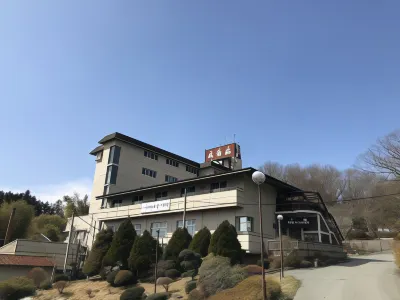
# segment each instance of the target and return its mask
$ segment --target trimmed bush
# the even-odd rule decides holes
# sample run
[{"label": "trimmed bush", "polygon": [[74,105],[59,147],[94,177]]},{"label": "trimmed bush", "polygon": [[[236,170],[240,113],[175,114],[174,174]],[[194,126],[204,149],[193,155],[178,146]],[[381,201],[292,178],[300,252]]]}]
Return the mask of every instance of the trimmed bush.
[{"label": "trimmed bush", "polygon": [[229,257],[216,256],[210,255],[203,259],[203,262],[199,269],[199,274],[198,287],[203,293],[205,297],[209,297],[219,291],[226,289],[231,288],[241,281],[247,277],[247,272],[238,266],[231,266]]},{"label": "trimmed bush", "polygon": [[241,262],[242,253],[241,249],[241,245],[237,238],[237,233],[235,227],[226,220],[220,224],[212,235],[208,252],[215,255],[229,257],[232,264],[236,263]]},{"label": "trimmed bush", "polygon": [[49,279],[46,279],[42,282],[41,283],[39,287],[42,290],[48,290],[52,289],[52,285]]},{"label": "trimmed bush", "polygon": [[69,281],[69,277],[65,274],[56,274],[54,277],[53,283],[54,281],[54,283],[60,281]]},{"label": "trimmed bush", "polygon": [[120,299],[121,300],[141,300],[142,298],[142,296],[145,290],[143,287],[139,286],[140,287],[135,287],[127,289],[121,294]]},{"label": "trimmed bush", "polygon": [[191,277],[193,281],[194,279],[194,277],[197,276],[198,272],[198,269],[194,269],[196,270],[192,270],[182,273],[181,276],[182,278],[189,277]]},{"label": "trimmed bush", "polygon": [[58,291],[60,295],[61,293],[62,295],[63,291],[67,285],[69,283],[66,281],[59,281],[55,283],[54,282],[54,286]]},{"label": "trimmed bush", "polygon": [[[270,266],[270,261],[268,259],[264,259],[264,269],[268,269]],[[257,263],[258,266],[262,266],[261,261],[262,260],[258,260]]]},{"label": "trimmed bush", "polygon": [[7,280],[0,282],[0,299],[14,300],[18,300],[22,298],[34,295],[35,291],[35,286],[32,280],[26,277],[14,277]]},{"label": "trimmed bush", "polygon": [[137,283],[137,281],[135,277],[131,271],[127,270],[121,270],[117,272],[117,273],[114,280],[114,286],[118,287],[119,286],[124,286]]},{"label": "trimmed bush", "polygon": [[258,275],[262,274],[262,267],[257,265],[248,265],[243,268],[248,274],[249,275]]},{"label": "trimmed bush", "polygon": [[165,273],[165,277],[170,277],[168,278],[176,279],[180,277],[181,275],[181,274],[178,270],[174,269],[169,269],[171,270],[166,270]]},{"label": "trimmed bush", "polygon": [[300,263],[299,267],[302,268],[309,268],[313,267],[313,263],[309,261],[305,260],[302,260]]},{"label": "trimmed bush", "polygon": [[284,267],[291,267],[296,268],[300,266],[301,260],[295,251],[292,251],[288,256],[284,257]]},{"label": "trimmed bush", "polygon": [[90,276],[98,275],[101,270],[102,265],[102,261],[105,255],[109,249],[112,241],[114,232],[110,229],[100,231],[96,236],[96,239],[90,252],[86,260],[82,270],[85,275]]},{"label": "trimmed bush", "polygon": [[169,297],[169,293],[165,292],[161,293],[158,293],[147,296],[146,300],[167,300]]},{"label": "trimmed bush", "polygon": [[133,245],[137,235],[130,218],[128,218],[121,223],[116,233],[114,234],[111,245],[103,259],[103,266],[116,266],[117,262],[121,262],[123,270],[128,268],[128,258],[130,254],[131,249]]},{"label": "trimmed bush", "polygon": [[327,266],[332,265],[334,265],[338,263],[338,260],[333,258],[330,258],[326,260],[325,263]]},{"label": "trimmed bush", "polygon": [[190,281],[186,282],[185,286],[185,290],[186,294],[188,294],[197,287],[197,281],[191,280],[193,281]]},{"label": "trimmed bush", "polygon": [[208,228],[204,227],[194,235],[192,241],[189,246],[189,249],[194,251],[194,252],[198,253],[203,257],[207,256],[208,254],[208,250],[210,243],[211,238],[211,234]]},{"label": "trimmed bush", "polygon": [[184,261],[189,261],[194,260],[196,259],[195,252],[191,250],[187,249],[185,249],[181,251],[178,256],[178,260],[181,262]]},{"label": "trimmed bush", "polygon": [[192,290],[189,294],[188,299],[189,300],[204,300],[205,298],[204,293],[201,291],[197,289]]},{"label": "trimmed bush", "polygon": [[166,292],[168,292],[169,286],[173,281],[174,280],[168,277],[161,277],[157,279],[156,284],[158,285],[162,285],[164,288]]},{"label": "trimmed bush", "polygon": [[188,248],[192,239],[192,237],[188,232],[186,228],[178,228],[173,234],[167,245],[163,254],[163,259],[168,260],[172,260],[177,261],[178,259],[179,253],[183,250]]},{"label": "trimmed bush", "polygon": [[106,280],[111,286],[114,286],[114,282],[117,274],[118,274],[119,270],[115,270],[117,271],[112,271],[108,273]]},{"label": "trimmed bush", "polygon": [[48,278],[48,274],[44,269],[39,267],[32,268],[29,272],[27,277],[31,279],[36,287],[37,288],[39,288],[42,282],[43,282]]},{"label": "trimmed bush", "polygon": [[166,276],[165,273],[166,270],[175,269],[177,265],[175,261],[171,260],[162,260],[158,262],[157,267],[157,277],[164,277]]}]

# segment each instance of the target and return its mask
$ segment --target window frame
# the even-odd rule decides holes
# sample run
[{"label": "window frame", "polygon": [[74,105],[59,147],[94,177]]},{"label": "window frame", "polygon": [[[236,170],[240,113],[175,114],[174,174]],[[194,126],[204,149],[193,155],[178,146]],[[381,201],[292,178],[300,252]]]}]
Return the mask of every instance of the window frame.
[{"label": "window frame", "polygon": [[118,165],[119,163],[120,155],[121,151],[121,147],[117,146],[118,145],[114,145],[110,147],[108,161],[108,165],[113,164]]},{"label": "window frame", "polygon": [[[142,234],[141,224],[133,224],[134,230],[135,230],[137,235],[139,236],[143,235]],[[138,225],[139,229],[138,231],[136,227],[137,227]]]},{"label": "window frame", "polygon": [[161,192],[157,192],[156,191],[155,196],[156,201],[160,200],[164,200],[168,198],[168,191],[159,191]]},{"label": "window frame", "polygon": [[152,170],[144,167],[142,167],[142,175],[154,178],[158,177],[157,176],[157,171]]},{"label": "window frame", "polygon": [[148,150],[144,150],[144,156],[147,158],[152,159],[158,161],[158,154],[157,154],[153,152]]},{"label": "window frame", "polygon": [[[143,195],[134,195],[132,199],[132,204],[139,204],[143,202]],[[136,197],[136,201],[135,199]]]},{"label": "window frame", "polygon": [[[192,195],[194,195],[196,193],[195,186],[190,186],[182,188],[181,189],[181,196],[182,198],[185,194],[185,189],[187,189],[187,196]],[[188,190],[188,189],[192,189],[193,187],[193,191]]]},{"label": "window frame", "polygon": [[[159,222],[152,222],[150,225],[150,232],[152,236],[152,237],[156,238],[157,236],[156,231],[157,229],[160,230],[160,233],[159,237],[163,238],[167,236],[168,232],[168,225],[167,221],[163,221]],[[165,227],[161,227],[161,226],[154,227],[155,224],[165,224]],[[165,232],[162,236],[161,231],[162,233],[161,228],[164,232],[165,229]],[[154,233],[153,235],[153,230],[155,230]]]},{"label": "window frame", "polygon": [[165,182],[169,183],[173,183],[178,181],[178,178],[175,177],[170,175],[165,174]]},{"label": "window frame", "polygon": [[[116,184],[118,174],[118,170],[119,166],[117,165],[111,164],[107,166],[105,182],[105,186],[106,185]],[[103,191],[104,193],[104,190]]]},{"label": "window frame", "polygon": [[[254,219],[253,217],[245,216],[236,216],[235,219],[235,225],[237,232],[244,233],[254,232]],[[242,224],[246,224],[247,226],[247,230],[245,231],[241,230],[241,226]],[[246,218],[246,221],[244,222],[241,221],[242,218]],[[250,222],[250,230],[248,230],[248,225]]]},{"label": "window frame", "polygon": [[[188,219],[190,220],[185,220],[185,227],[192,236],[196,233],[196,219]],[[176,228],[183,228],[183,220],[177,220],[176,223]],[[188,222],[191,222],[191,224],[188,224]],[[189,227],[191,228],[189,231]]]}]

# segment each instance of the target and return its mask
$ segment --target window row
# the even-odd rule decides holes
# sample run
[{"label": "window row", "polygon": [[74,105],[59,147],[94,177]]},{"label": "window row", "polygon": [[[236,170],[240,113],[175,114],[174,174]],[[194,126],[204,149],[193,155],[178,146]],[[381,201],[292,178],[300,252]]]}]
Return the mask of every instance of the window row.
[{"label": "window row", "polygon": [[146,168],[142,168],[142,174],[148,176],[155,178],[156,178],[157,174],[157,172]]},{"label": "window row", "polygon": [[165,175],[165,182],[171,183],[176,182],[179,180],[175,177],[169,175]]},{"label": "window row", "polygon": [[158,155],[150,151],[145,150],[144,152],[144,156],[151,159],[158,160]]},{"label": "window row", "polygon": [[179,167],[179,162],[172,159],[167,158],[166,160],[166,164],[168,164],[175,167]]},{"label": "window row", "polygon": [[198,169],[194,167],[187,165],[186,166],[186,171],[194,174],[198,175]]}]

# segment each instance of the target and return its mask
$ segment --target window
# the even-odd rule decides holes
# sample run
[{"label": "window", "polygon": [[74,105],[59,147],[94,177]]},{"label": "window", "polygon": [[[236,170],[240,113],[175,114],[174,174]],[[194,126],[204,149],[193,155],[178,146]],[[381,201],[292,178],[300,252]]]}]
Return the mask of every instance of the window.
[{"label": "window", "polygon": [[121,148],[118,146],[113,146],[111,147],[110,148],[110,152],[108,162],[108,164],[119,164],[120,152]]},{"label": "window", "polygon": [[166,160],[166,164],[168,164],[175,167],[179,167],[179,163],[177,161],[170,159],[167,158]]},{"label": "window", "polygon": [[151,223],[151,234],[153,237],[157,237],[157,230],[159,230],[159,237],[166,237],[167,233],[167,222],[154,222],[156,223]]},{"label": "window", "polygon": [[122,199],[118,199],[120,200],[113,200],[112,205],[112,207],[118,207],[122,206]]},{"label": "window", "polygon": [[99,151],[96,155],[96,159],[95,160],[99,162],[102,160],[103,151]]},{"label": "window", "polygon": [[146,168],[142,168],[142,174],[148,176],[155,178],[156,178],[157,174],[157,172]]},{"label": "window", "polygon": [[236,217],[236,227],[237,231],[242,232],[252,232],[253,230],[253,218],[251,217]]},{"label": "window", "polygon": [[[186,187],[187,196],[188,195],[193,195],[195,192],[195,186],[189,186],[191,187]],[[182,198],[185,194],[185,188],[182,188],[181,191],[181,196]]]},{"label": "window", "polygon": [[186,166],[186,171],[194,174],[198,175],[198,169],[194,167],[187,165]]},{"label": "window", "polygon": [[210,191],[213,192],[217,192],[227,187],[227,182],[225,181],[221,182],[219,182],[211,183]]},{"label": "window", "polygon": [[162,191],[164,192],[157,192],[155,195],[156,200],[159,200],[164,199],[168,197],[168,192],[166,191]]},{"label": "window", "polygon": [[321,234],[321,237],[322,243],[329,244],[330,244],[330,239],[329,235],[323,234]]},{"label": "window", "polygon": [[[186,220],[185,223],[187,229],[190,235],[191,233],[192,237],[195,233],[196,229],[196,224],[195,219],[191,220]],[[177,228],[183,228],[183,220],[179,220],[178,222],[177,220]]]},{"label": "window", "polygon": [[158,160],[158,155],[150,151],[145,150],[144,152],[144,156],[151,159]]},{"label": "window", "polygon": [[134,228],[137,234],[137,235],[141,235],[141,224],[134,224]]},{"label": "window", "polygon": [[109,192],[109,186],[107,185],[105,185],[103,191],[103,195],[107,195]]},{"label": "window", "polygon": [[170,182],[168,183],[176,182],[179,180],[175,177],[169,175],[165,175],[165,182]]},{"label": "window", "polygon": [[138,204],[143,202],[143,195],[135,195],[134,197],[133,195],[132,203],[134,204]]},{"label": "window", "polygon": [[105,184],[116,184],[117,175],[118,171],[118,166],[114,165],[110,165],[107,167],[106,180]]}]

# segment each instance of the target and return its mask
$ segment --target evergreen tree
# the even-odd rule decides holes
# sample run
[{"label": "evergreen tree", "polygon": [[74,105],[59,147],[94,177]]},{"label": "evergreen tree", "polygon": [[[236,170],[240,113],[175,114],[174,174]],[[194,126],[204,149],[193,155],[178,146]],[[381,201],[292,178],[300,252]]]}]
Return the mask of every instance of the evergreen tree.
[{"label": "evergreen tree", "polygon": [[204,227],[199,231],[195,234],[189,246],[189,249],[193,250],[194,252],[198,253],[203,257],[207,256],[208,254],[208,250],[210,243],[211,238],[211,234],[208,228]]},{"label": "evergreen tree", "polygon": [[128,268],[128,259],[132,247],[137,235],[130,218],[128,218],[121,223],[118,229],[114,235],[111,246],[107,252],[103,259],[103,266],[114,266],[119,261],[122,265],[123,270]]},{"label": "evergreen tree", "polygon": [[88,257],[85,262],[83,269],[83,273],[88,276],[92,276],[100,273],[102,265],[102,261],[105,255],[109,249],[113,239],[113,232],[110,228],[106,230],[101,230],[96,236],[96,238]]},{"label": "evergreen tree", "polygon": [[3,203],[0,207],[0,235],[3,239],[6,233],[9,219],[11,213],[14,207],[16,209],[15,214],[10,225],[10,229],[8,242],[18,239],[25,238],[28,232],[28,229],[32,219],[34,216],[34,207],[28,204],[23,200],[19,200],[19,201],[7,203]]},{"label": "evergreen tree", "polygon": [[173,260],[177,261],[179,254],[182,250],[187,249],[190,244],[192,237],[188,232],[186,228],[178,228],[173,234],[171,238],[168,243],[168,244],[163,255],[163,259],[166,260]]},{"label": "evergreen tree", "polygon": [[228,222],[229,221],[225,221],[221,223],[213,234],[210,242],[209,253],[213,253],[215,255],[229,257],[232,264],[235,263],[241,262],[242,251],[240,242],[238,241],[237,234],[235,227]]},{"label": "evergreen tree", "polygon": [[[157,244],[157,242],[146,229],[141,236],[136,238],[130,253],[128,260],[128,265],[131,271],[138,276],[142,274],[146,274],[147,271],[151,268],[151,264],[155,262],[155,255]],[[160,246],[158,244],[158,252],[160,255],[162,251]]]}]

